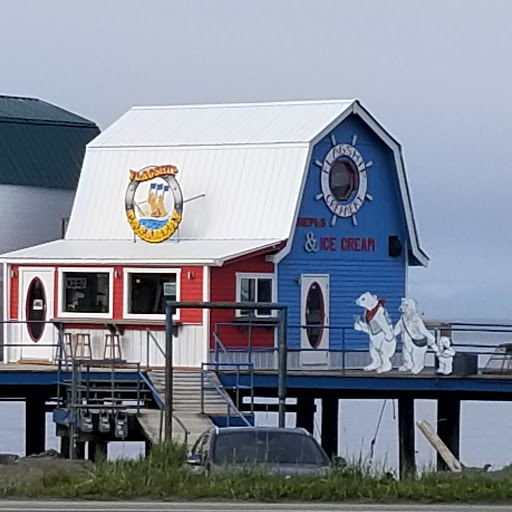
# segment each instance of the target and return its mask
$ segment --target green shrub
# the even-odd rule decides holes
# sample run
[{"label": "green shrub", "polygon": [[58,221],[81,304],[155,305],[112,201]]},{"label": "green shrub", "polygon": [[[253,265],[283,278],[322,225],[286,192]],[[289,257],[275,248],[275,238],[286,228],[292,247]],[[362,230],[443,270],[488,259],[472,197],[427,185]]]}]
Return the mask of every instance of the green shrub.
[{"label": "green shrub", "polygon": [[397,481],[383,468],[368,467],[361,458],[352,461],[345,467],[333,469],[326,477],[301,477],[289,478],[272,476],[256,469],[242,473],[227,472],[209,476],[192,472],[185,464],[186,450],[183,446],[170,443],[155,447],[149,457],[135,460],[105,461],[94,466],[91,470],[77,474],[60,470],[51,472],[36,482],[24,485],[13,485],[0,490],[4,496],[52,498],[111,499],[149,498],[196,499],[206,498],[269,501],[288,500],[321,501],[335,501],[354,500],[388,502],[404,500],[431,502],[492,502],[512,500],[512,476],[508,471],[496,475],[481,473],[456,475],[445,473],[424,472],[420,477]]}]

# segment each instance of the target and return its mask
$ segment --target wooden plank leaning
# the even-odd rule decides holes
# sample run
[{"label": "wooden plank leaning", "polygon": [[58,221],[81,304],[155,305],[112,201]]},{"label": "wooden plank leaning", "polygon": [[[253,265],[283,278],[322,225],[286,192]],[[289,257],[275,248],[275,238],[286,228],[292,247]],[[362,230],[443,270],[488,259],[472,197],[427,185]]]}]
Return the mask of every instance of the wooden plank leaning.
[{"label": "wooden plank leaning", "polygon": [[448,467],[453,472],[458,473],[462,473],[462,465],[452,453],[438,435],[430,424],[426,421],[418,421],[417,426],[422,433],[432,446],[439,454],[443,459]]}]

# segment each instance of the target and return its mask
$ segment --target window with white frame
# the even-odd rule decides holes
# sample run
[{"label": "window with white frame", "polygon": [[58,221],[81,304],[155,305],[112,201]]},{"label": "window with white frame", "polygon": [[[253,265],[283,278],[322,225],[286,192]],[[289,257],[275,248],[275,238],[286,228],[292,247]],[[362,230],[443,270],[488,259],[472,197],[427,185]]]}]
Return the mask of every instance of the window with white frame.
[{"label": "window with white frame", "polygon": [[[262,303],[274,302],[275,290],[275,278],[273,274],[237,274],[237,301],[241,302]],[[261,308],[254,310],[239,310],[237,315],[242,316],[270,317],[274,316],[275,312],[267,308]]]},{"label": "window with white frame", "polygon": [[110,272],[103,272],[75,271],[73,272],[63,272],[62,277],[63,292],[62,295],[63,299],[62,310],[65,313],[73,313],[106,314],[110,313]]},{"label": "window with white frame", "polygon": [[126,273],[127,285],[127,297],[126,312],[130,315],[164,315],[166,298],[174,301],[178,300],[178,276],[176,272],[159,273],[157,272],[151,273],[134,271]]}]

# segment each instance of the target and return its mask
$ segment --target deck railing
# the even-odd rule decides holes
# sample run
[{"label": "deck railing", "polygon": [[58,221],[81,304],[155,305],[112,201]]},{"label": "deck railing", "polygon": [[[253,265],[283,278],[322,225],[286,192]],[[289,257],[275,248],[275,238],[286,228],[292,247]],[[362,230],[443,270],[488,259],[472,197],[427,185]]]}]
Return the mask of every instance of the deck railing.
[{"label": "deck railing", "polygon": [[[370,361],[367,335],[355,332],[352,326],[292,325],[288,324],[288,370],[315,369],[327,369],[338,370],[344,373],[364,368]],[[512,324],[484,323],[435,323],[427,326],[437,341],[443,335],[451,339],[458,361],[466,360],[460,364],[468,369],[477,367],[477,373],[490,374],[512,375]],[[218,363],[226,362],[233,363],[251,362],[256,369],[277,369],[278,361],[278,348],[274,346],[259,346],[254,340],[258,328],[277,328],[275,323],[256,322],[246,321],[216,323],[210,355],[211,361]],[[305,329],[315,329],[329,333],[329,346],[318,348],[300,346]],[[425,369],[422,375],[436,374],[436,359],[433,351],[429,349],[425,361]],[[237,329],[240,344],[226,344],[222,340],[226,327],[231,329],[230,338],[234,338],[233,329]],[[402,363],[402,342],[398,337],[397,350],[392,359],[394,368],[398,369]],[[325,355],[325,360],[318,360],[321,355]],[[317,360],[311,362],[312,357]]]},{"label": "deck railing", "polygon": [[[330,326],[288,324],[288,369],[298,370],[304,367],[304,360],[310,355],[327,354],[325,365],[318,362],[311,367],[323,367],[344,371],[364,368],[369,359],[367,337],[363,334],[356,334],[352,326],[328,325]],[[450,337],[459,359],[463,356],[469,359],[476,358],[478,362],[477,366],[481,373],[512,374],[512,323],[488,323],[443,323],[429,324],[430,330],[437,338],[442,335]],[[0,322],[4,328],[3,351],[13,361],[28,359],[36,362],[44,360],[53,361],[60,370],[71,367],[72,357],[64,341],[64,327],[61,322],[47,321],[6,320]],[[257,339],[263,328],[272,332],[277,329],[276,323],[271,321],[249,321],[242,321],[217,323],[215,327],[209,361],[217,363],[253,363],[256,369],[276,369],[278,364],[277,346],[261,346]],[[300,346],[302,335],[305,329],[314,329],[329,333],[329,348],[304,348]],[[150,355],[150,346],[156,347],[156,351],[162,359],[165,355],[163,347],[151,329],[146,328],[146,349],[145,360],[139,362],[148,368],[151,366]],[[28,343],[27,325],[45,324],[45,332],[40,341]],[[234,329],[241,342],[227,345],[223,340],[226,328]],[[426,358],[426,366],[434,374],[435,360],[433,353],[429,351]],[[402,358],[400,340],[393,361],[395,366],[399,366]],[[25,349],[31,353],[25,357]]]},{"label": "deck railing", "polygon": [[[251,398],[251,415],[254,411],[254,386],[253,365],[250,363],[243,364],[233,363],[202,363],[201,372],[201,414],[207,414],[205,403],[205,391],[212,388],[223,401],[226,407],[227,426],[231,426],[231,419],[233,415],[241,419],[245,426],[251,426],[250,421],[240,411],[240,391],[243,389],[249,389]],[[228,369],[235,372],[236,376],[236,383],[233,389],[235,396],[235,404],[225,390],[214,380],[210,374],[211,371],[217,372],[221,369]],[[250,382],[250,386],[241,386],[240,377],[242,372],[251,376]]]}]

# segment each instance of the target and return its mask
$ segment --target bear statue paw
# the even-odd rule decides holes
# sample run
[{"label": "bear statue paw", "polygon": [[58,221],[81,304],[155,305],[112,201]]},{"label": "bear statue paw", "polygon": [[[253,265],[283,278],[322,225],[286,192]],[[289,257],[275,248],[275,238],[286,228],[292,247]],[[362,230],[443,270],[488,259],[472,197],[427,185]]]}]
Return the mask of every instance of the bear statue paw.
[{"label": "bear statue paw", "polygon": [[381,366],[381,367],[377,369],[377,373],[384,373],[389,372],[392,368],[392,367],[391,363],[386,363]]}]

